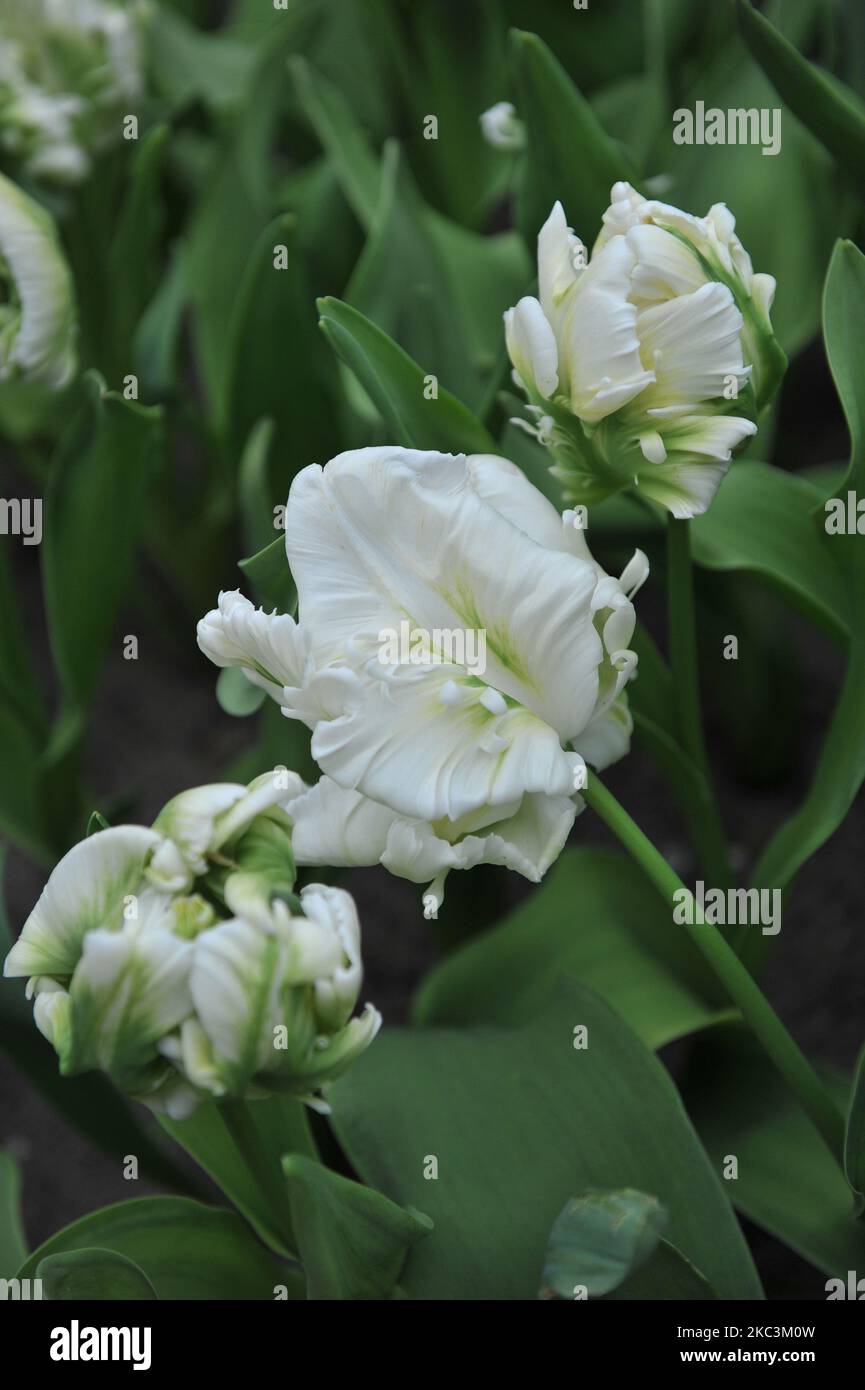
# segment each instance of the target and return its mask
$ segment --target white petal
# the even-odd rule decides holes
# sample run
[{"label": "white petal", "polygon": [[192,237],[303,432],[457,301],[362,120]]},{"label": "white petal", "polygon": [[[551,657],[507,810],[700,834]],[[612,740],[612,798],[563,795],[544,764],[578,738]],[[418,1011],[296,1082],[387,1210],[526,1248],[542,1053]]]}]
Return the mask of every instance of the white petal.
[{"label": "white petal", "polygon": [[655,379],[653,371],[645,367],[640,355],[640,343],[637,331],[637,310],[629,299],[631,275],[635,262],[634,254],[623,238],[617,237],[593,257],[568,302],[563,320],[557,327],[560,357],[567,365],[572,410],[585,421],[597,422],[630,401]]},{"label": "white petal", "polygon": [[[347,650],[367,636],[398,627],[408,617],[415,628],[485,637],[487,684],[524,705],[566,738],[583,726],[594,704],[599,654],[588,606],[598,577],[596,565],[576,555],[549,550],[528,538],[475,488],[471,458],[390,448],[360,450],[338,456],[322,470],[315,465],[302,471],[293,483],[286,515],[287,548],[298,587],[302,627],[309,629],[317,664],[347,658]],[[289,696],[300,717],[309,718],[311,694],[344,709],[353,693],[319,677],[307,685],[307,703]],[[338,776],[343,785],[362,786]]]},{"label": "white petal", "polygon": [[538,234],[538,263],[539,297],[544,314],[551,324],[556,323],[562,301],[576,283],[588,260],[585,246],[568,226],[561,202],[556,202],[551,213]]},{"label": "white petal", "polygon": [[222,816],[247,796],[247,788],[240,784],[209,784],[182,792],[168,802],[157,817],[153,827],[168,837],[180,851],[192,875],[197,876],[207,871],[207,851],[214,847],[218,839],[217,827]]},{"label": "white petal", "polygon": [[286,949],[281,938],[233,918],[203,933],[196,939],[189,986],[197,1017],[213,1049],[214,1068],[229,1092],[243,1091],[253,1075],[274,1058],[274,1029],[282,1022],[280,995]]},{"label": "white petal", "polygon": [[331,1031],[345,1024],[356,1004],[362,981],[361,938],[359,919],[353,897],[343,890],[319,884],[309,884],[301,891],[301,900],[305,914],[322,929],[326,928],[335,933],[340,945],[340,956],[337,966],[324,975],[321,971],[315,983],[316,1009],[318,1018],[324,1027]]},{"label": "white petal", "polygon": [[0,379],[15,377],[42,382],[56,390],[65,386],[74,373],[76,361],[75,339],[76,329],[72,278],[61,250],[54,225],[48,213],[8,179],[0,174],[0,252],[20,306],[20,323],[10,337],[0,334]]},{"label": "white petal", "polygon": [[665,229],[651,224],[639,224],[627,233],[627,242],[635,256],[635,264],[631,276],[631,299],[641,307],[693,292],[706,283],[706,276],[695,254],[675,236]]},{"label": "white petal", "polygon": [[507,310],[504,317],[506,345],[511,362],[523,384],[528,388],[535,387],[544,400],[553,395],[559,386],[558,367],[558,351],[554,332],[537,299],[530,297],[521,298],[515,307]]},{"label": "white petal", "polygon": [[629,750],[633,723],[626,695],[622,693],[593,719],[575,742],[574,747],[594,769],[601,771],[624,756]]},{"label": "white petal", "polygon": [[712,281],[693,292],[643,310],[638,314],[637,325],[645,360],[653,364],[657,381],[641,400],[641,405],[650,410],[665,406],[696,403],[722,396],[732,377],[742,388],[749,373],[743,362],[741,340],[743,321],[729,288]]},{"label": "white petal", "polygon": [[256,609],[253,604],[238,591],[220,592],[217,608],[209,612],[198,624],[197,637],[199,647],[218,667],[241,667],[250,681],[278,700],[282,685],[296,686],[302,683],[308,659],[305,638],[290,615]]},{"label": "white petal", "polygon": [[161,836],[152,830],[134,826],[122,826],[99,831],[73,847],[57,864],[4,965],[5,976],[50,975],[69,978],[78,963],[85,934],[98,927],[117,928],[123,919],[124,898],[139,892],[148,860],[161,843]]}]

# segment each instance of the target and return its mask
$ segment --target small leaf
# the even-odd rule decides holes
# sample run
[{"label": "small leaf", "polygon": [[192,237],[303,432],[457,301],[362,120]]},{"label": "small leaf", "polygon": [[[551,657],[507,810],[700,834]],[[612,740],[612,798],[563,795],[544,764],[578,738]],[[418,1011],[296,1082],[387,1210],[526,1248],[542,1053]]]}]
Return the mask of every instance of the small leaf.
[{"label": "small leaf", "polygon": [[401,1208],[376,1191],[348,1179],[299,1154],[283,1158],[283,1168],[288,1187],[295,1233],[311,1300],[386,1300],[393,1297],[409,1248],[431,1231],[433,1223],[421,1213]]},{"label": "small leaf", "polygon": [[540,1298],[573,1299],[577,1286],[584,1286],[587,1297],[600,1297],[614,1290],[652,1254],[667,1222],[667,1213],[656,1197],[631,1189],[615,1191],[591,1191],[568,1201],[553,1223],[547,1246]]},{"label": "small leaf", "polygon": [[223,711],[230,716],[243,718],[255,713],[261,706],[267,697],[265,691],[248,680],[242,668],[229,667],[220,671],[216,684],[216,698]]},{"label": "small leaf", "polygon": [[42,1280],[43,1298],[53,1301],[121,1301],[156,1300],[157,1295],[153,1285],[136,1263],[124,1255],[100,1248],[82,1248],[48,1256],[40,1261],[36,1269],[36,1278]]},{"label": "small leaf", "polygon": [[86,835],[88,837],[97,832],[110,828],[110,825],[106,818],[98,811],[94,810],[90,815],[87,826]]},{"label": "small leaf", "polygon": [[297,592],[287,560],[284,537],[280,534],[259,552],[239,562],[239,567],[252,584],[260,601],[284,613],[295,613],[297,604]]}]

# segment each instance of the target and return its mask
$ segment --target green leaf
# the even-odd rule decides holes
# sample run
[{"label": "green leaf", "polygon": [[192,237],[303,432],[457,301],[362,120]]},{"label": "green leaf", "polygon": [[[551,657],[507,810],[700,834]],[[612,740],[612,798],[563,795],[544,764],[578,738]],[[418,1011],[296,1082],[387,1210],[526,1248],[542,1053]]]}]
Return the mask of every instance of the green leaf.
[{"label": "green leaf", "polygon": [[256,55],[252,46],[220,33],[202,32],[165,6],[160,6],[148,17],[147,32],[155,88],[171,108],[179,109],[199,99],[217,111],[229,110],[241,104]]},{"label": "green leaf", "polygon": [[425,1299],[535,1299],[548,1235],[554,1218],[571,1195],[592,1188],[631,1187],[654,1194],[670,1213],[669,1239],[704,1272],[723,1298],[761,1298],[759,1281],[722,1189],[693,1133],[668,1074],[625,1023],[592,993],[566,979],[541,1016],[523,1029],[388,1029],[329,1094],[337,1136],[360,1178],[401,1205],[426,1211],[435,1229],[412,1250],[400,1283],[411,1297]]},{"label": "green leaf", "polygon": [[161,237],[165,215],[160,186],[169,139],[169,126],[162,124],[151,129],[143,137],[133,156],[128,185],[110,245],[106,270],[111,293],[111,326],[115,350],[122,353],[128,350],[134,330],[145,307],[159,286],[162,254]]},{"label": "green leaf", "polygon": [[88,821],[86,832],[87,837],[102,830],[110,828],[110,825],[106,818],[99,812],[95,810],[91,814]]},{"label": "green leaf", "polygon": [[148,494],[156,476],[162,437],[162,410],[127,402],[114,392],[107,392],[100,378],[91,372],[86,380],[87,401],[67,435],[52,466],[45,497],[42,559],[45,605],[52,650],[65,695],[71,706],[83,706],[90,699],[132,571],[137,541],[143,526]]},{"label": "green leaf", "polygon": [[[803,863],[832,835],[844,819],[865,777],[865,701],[861,698],[865,682],[865,551],[858,536],[829,536],[826,543],[834,545],[849,588],[850,653],[842,687],[807,796],[797,812],[775,833],[755,869],[755,884],[784,888]],[[850,431],[852,448],[850,468],[843,486],[865,496],[865,372],[863,366],[861,325],[865,316],[865,257],[851,242],[837,244],[827,275],[824,298],[824,336],[828,361]]]},{"label": "green leaf", "polygon": [[591,1191],[568,1201],[553,1223],[548,1242],[542,1277],[541,1297],[574,1298],[576,1286],[583,1286],[587,1297],[599,1297],[611,1292],[646,1261],[655,1249],[667,1220],[667,1213],[655,1197],[632,1189],[617,1191]]},{"label": "green leaf", "polygon": [[764,15],[755,10],[747,0],[737,0],[737,13],[742,35],[752,54],[789,108],[819,140],[859,186],[865,176],[865,109],[853,91],[814,64],[807,61]]},{"label": "green leaf", "polygon": [[241,668],[226,668],[220,671],[216,684],[216,698],[221,709],[230,716],[242,718],[255,713],[261,706],[266,698],[264,690],[250,682]]},{"label": "green leaf", "polygon": [[195,1159],[252,1225],[262,1239],[279,1253],[288,1254],[292,1247],[292,1222],[280,1165],[284,1154],[297,1152],[315,1154],[303,1103],[291,1097],[274,1095],[252,1102],[207,1103],[198,1107],[188,1118],[179,1121],[160,1116],[160,1122],[167,1133]]},{"label": "green leaf", "polygon": [[844,1152],[844,1168],[848,1183],[856,1196],[861,1210],[865,1205],[865,1050],[863,1050],[858,1061],[847,1117]]},{"label": "green leaf", "polygon": [[[847,1269],[865,1269],[865,1226],[855,1219],[854,1203],[842,1173],[814,1127],[743,1027],[730,1024],[709,1030],[701,1036],[690,1055],[682,1087],[688,1111],[717,1172],[721,1174],[735,1157],[738,1176],[723,1183],[738,1210],[828,1274],[846,1276]],[[840,1106],[846,1103],[847,1087],[842,1083],[830,1083]],[[825,1296],[815,1283],[815,1297]]]},{"label": "green leaf", "polygon": [[322,329],[337,355],[353,372],[393,434],[394,443],[402,446],[451,452],[494,452],[494,444],[486,430],[462,402],[439,386],[436,398],[426,398],[427,386],[424,370],[381,330],[354,309],[338,300],[329,297],[318,301]]},{"label": "green leaf", "polygon": [[346,198],[362,225],[368,229],[373,225],[379,196],[380,176],[379,162],[367,135],[359,125],[350,105],[336,87],[312,69],[305,59],[295,56],[289,62],[289,68],[303,109],[333,167]]},{"label": "green leaf", "polygon": [[284,503],[293,474],[309,463],[324,463],[339,447],[336,429],[336,375],[333,362],[318,333],[313,297],[308,288],[293,216],[281,216],[272,221],[257,239],[243,276],[229,330],[226,371],[228,445],[233,458],[239,460],[253,428],[265,417],[272,419],[273,439],[270,452],[273,461],[268,496]]},{"label": "green leaf", "polygon": [[542,1012],[554,1000],[561,977],[567,974],[593,990],[624,1017],[647,1046],[655,1048],[711,1022],[717,1013],[703,994],[710,981],[701,962],[638,867],[618,853],[582,848],[565,850],[546,877],[541,887],[500,925],[450,955],[427,976],[414,1006],[414,1018],[422,1024],[523,1024]]},{"label": "green leaf", "polygon": [[707,568],[724,571],[743,571],[756,575],[799,611],[837,639],[846,640],[849,631],[848,602],[843,579],[824,529],[823,490],[804,478],[758,462],[742,461],[734,464],[708,511],[691,522],[692,549],[696,561]]},{"label": "green leaf", "polygon": [[474,383],[466,333],[462,326],[464,315],[438,249],[427,229],[425,211],[395,141],[385,147],[378,204],[367,242],[346,290],[345,300],[441,379],[450,389],[458,389],[468,398],[479,395],[479,383]]},{"label": "green leaf", "polygon": [[356,1301],[387,1300],[393,1296],[409,1248],[428,1233],[433,1224],[420,1213],[400,1208],[376,1191],[348,1179],[301,1155],[292,1155],[282,1159],[291,1205],[292,1218],[310,1300],[343,1300]]},{"label": "green leaf", "polygon": [[36,1277],[42,1281],[44,1299],[54,1301],[100,1301],[155,1300],[157,1295],[152,1283],[133,1260],[110,1250],[94,1248],[71,1250],[48,1256],[41,1260],[36,1269]]},{"label": "green leaf", "polygon": [[239,503],[243,522],[244,539],[249,550],[255,554],[274,540],[275,519],[269,481],[269,460],[274,437],[274,421],[269,418],[262,418],[252,427],[241,456],[238,478]]},{"label": "green leaf", "polygon": [[160,1299],[201,1300],[269,1300],[290,1275],[259,1243],[237,1214],[180,1198],[159,1196],[134,1199],[110,1206],[80,1219],[48,1239],[24,1263],[19,1271],[19,1278],[33,1278],[44,1260],[66,1252],[95,1248],[128,1258],[138,1266]]},{"label": "green leaf", "polygon": [[22,1224],[20,1205],[20,1175],[17,1163],[9,1153],[0,1151],[0,1279],[12,1278],[27,1255],[27,1247]]},{"label": "green leaf", "polygon": [[184,250],[181,246],[175,249],[159,286],[141,316],[137,326],[132,345],[134,367],[139,380],[142,393],[150,399],[162,399],[175,389],[181,331],[188,293]]},{"label": "green leaf", "polygon": [[260,601],[285,613],[294,613],[297,605],[297,593],[286,555],[284,535],[280,534],[259,552],[239,562],[239,567],[252,584]]},{"label": "green leaf", "polygon": [[600,229],[602,215],[609,204],[612,185],[619,180],[636,181],[626,157],[600,126],[590,106],[550,50],[537,35],[516,30],[511,31],[512,68],[518,92],[518,110],[526,125],[527,148],[521,161],[518,197],[518,224],[533,253],[537,235],[557,200],[562,203],[568,221],[589,246]]},{"label": "green leaf", "polygon": [[718,1295],[700,1272],[673,1245],[662,1239],[648,1261],[639,1269],[629,1275],[621,1285],[607,1296],[608,1301],[650,1301],[660,1299],[672,1301],[704,1301],[717,1299]]}]

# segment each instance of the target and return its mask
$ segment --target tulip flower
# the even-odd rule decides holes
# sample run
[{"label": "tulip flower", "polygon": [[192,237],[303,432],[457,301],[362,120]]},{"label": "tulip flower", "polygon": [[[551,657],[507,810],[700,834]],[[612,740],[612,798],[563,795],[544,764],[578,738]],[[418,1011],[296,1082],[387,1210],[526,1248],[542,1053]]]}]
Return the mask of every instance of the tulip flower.
[{"label": "tulip flower", "polygon": [[76,326],[72,280],[50,214],[12,182],[0,174],[0,276],[6,283],[5,302],[0,305],[0,380],[38,381],[57,390],[64,387],[74,373],[76,362],[75,340]]},{"label": "tulip flower", "polygon": [[121,5],[112,0],[5,0],[3,18],[3,45],[0,54],[0,146],[28,178],[65,185],[78,184],[89,174],[95,154],[120,138],[121,118],[142,92],[140,28],[147,7],[141,4]]},{"label": "tulip flower", "polygon": [[776,284],[770,275],[756,274],[735,230],[735,220],[723,204],[714,205],[704,219],[644,198],[625,183],[616,185],[590,260],[583,244],[567,226],[563,208],[557,203],[538,237],[539,298],[525,297],[505,315],[506,341],[517,384],[525,391],[534,423],[528,427],[549,447],[555,459],[554,471],[571,499],[588,505],[629,486],[683,519],[706,511],[736,451],[757,430],[757,417],[777,386],[785,360],[772,331],[769,313]]},{"label": "tulip flower", "polygon": [[[573,512],[560,516],[513,463],[493,456],[456,456],[382,447],[353,451],[299,473],[292,486],[286,510],[286,550],[298,591],[299,619],[261,612],[238,593],[224,594],[198,626],[198,645],[219,666],[237,666],[312,731],[312,754],[326,778],[289,807],[290,816],[315,814],[317,827],[331,826],[327,852],[331,863],[379,862],[416,882],[431,879],[424,907],[434,916],[448,870],[483,862],[506,864],[536,881],[560,852],[578,810],[588,762],[602,769],[627,751],[631,726],[624,688],[635,672],[636,655],[627,647],[636,622],[631,598],[648,573],[645,557],[638,551],[618,581],[594,562]],[[427,642],[421,662],[382,661],[384,638],[407,620]],[[483,634],[486,663],[483,677],[443,648],[444,636],[470,631]]]},{"label": "tulip flower", "polygon": [[345,891],[312,883],[295,898],[290,821],[278,803],[303,788],[298,778],[276,771],[246,787],[224,784],[194,789],[170,801],[152,827],[120,826],[101,830],[75,846],[56,867],[5,962],[4,975],[28,977],[36,1025],[56,1049],[64,1075],[102,1068],[118,1087],[157,1110],[181,1119],[204,1099],[251,1096],[279,1089],[310,1099],[370,1044],[381,1022],[372,1006],[353,1018],[362,978],[359,923],[353,900]]}]

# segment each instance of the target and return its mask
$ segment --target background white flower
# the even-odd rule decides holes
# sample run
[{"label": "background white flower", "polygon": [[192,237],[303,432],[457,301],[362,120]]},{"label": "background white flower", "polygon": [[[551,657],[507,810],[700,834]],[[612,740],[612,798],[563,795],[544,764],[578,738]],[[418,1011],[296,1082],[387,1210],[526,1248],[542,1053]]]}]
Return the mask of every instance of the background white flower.
[{"label": "background white flower", "polygon": [[6,177],[0,174],[0,282],[5,290],[0,303],[0,380],[38,381],[57,390],[67,385],[76,367],[76,319],[73,283],[50,214]]},{"label": "background white flower", "polygon": [[532,427],[557,457],[556,473],[573,499],[590,503],[632,484],[680,518],[696,515],[707,509],[736,449],[756,431],[757,415],[776,387],[785,362],[768,319],[775,283],[771,276],[755,274],[727,209],[719,203],[702,219],[641,195],[623,182],[612,189],[612,201],[590,259],[583,244],[568,227],[561,204],[556,204],[538,237],[539,298],[525,297],[505,315],[506,342],[516,377],[542,426]]}]

